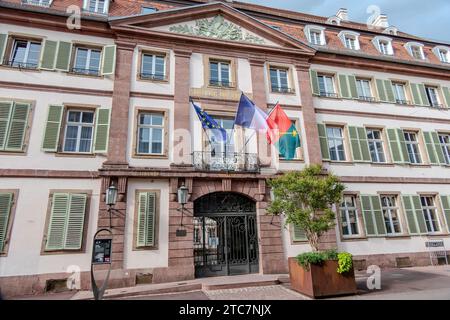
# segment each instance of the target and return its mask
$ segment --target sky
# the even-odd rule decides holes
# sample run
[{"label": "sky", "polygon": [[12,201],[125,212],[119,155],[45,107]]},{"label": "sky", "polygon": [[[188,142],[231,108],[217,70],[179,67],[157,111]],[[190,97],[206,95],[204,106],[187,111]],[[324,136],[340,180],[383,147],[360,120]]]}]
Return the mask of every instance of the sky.
[{"label": "sky", "polygon": [[239,0],[242,2],[246,2],[307,13],[327,17],[335,15],[339,8],[348,8],[349,20],[365,23],[375,11],[371,10],[371,6],[377,6],[383,14],[387,14],[389,20],[389,24],[396,27],[401,31],[432,40],[450,43],[450,0],[341,0],[284,0],[280,1],[272,0]]}]

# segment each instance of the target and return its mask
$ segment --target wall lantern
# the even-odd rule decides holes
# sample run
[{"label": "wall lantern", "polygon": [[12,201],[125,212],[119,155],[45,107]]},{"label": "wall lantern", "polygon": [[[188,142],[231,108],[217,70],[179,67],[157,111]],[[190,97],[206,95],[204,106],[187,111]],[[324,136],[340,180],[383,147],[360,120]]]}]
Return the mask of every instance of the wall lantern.
[{"label": "wall lantern", "polygon": [[[181,206],[182,207],[177,210],[181,210],[181,220],[180,224],[182,228],[183,227],[183,223],[184,207],[187,204],[188,200],[189,189],[183,184],[178,190],[178,202]],[[177,236],[181,237],[186,236],[186,230],[177,230]]]},{"label": "wall lantern", "polygon": [[116,187],[113,185],[112,185],[107,189],[106,196],[106,204],[109,206],[113,206],[116,204],[117,198],[117,187]]}]

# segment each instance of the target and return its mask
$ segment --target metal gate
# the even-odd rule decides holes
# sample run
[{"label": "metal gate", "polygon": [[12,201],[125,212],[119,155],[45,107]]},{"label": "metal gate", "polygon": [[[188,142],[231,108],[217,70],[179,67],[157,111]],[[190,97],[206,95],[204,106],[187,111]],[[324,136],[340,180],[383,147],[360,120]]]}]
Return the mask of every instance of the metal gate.
[{"label": "metal gate", "polygon": [[194,256],[196,277],[222,276],[255,273],[259,272],[258,243],[256,213],[255,203],[249,199],[240,195],[224,193],[215,193],[199,199],[194,203]]}]

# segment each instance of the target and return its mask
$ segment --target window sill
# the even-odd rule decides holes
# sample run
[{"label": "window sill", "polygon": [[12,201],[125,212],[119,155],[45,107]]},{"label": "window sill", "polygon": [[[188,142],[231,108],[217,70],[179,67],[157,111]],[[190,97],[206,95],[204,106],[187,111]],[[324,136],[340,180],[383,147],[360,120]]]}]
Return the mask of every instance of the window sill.
[{"label": "window sill", "polygon": [[208,83],[207,88],[209,89],[224,90],[228,90],[233,91],[237,90],[237,86],[233,85],[235,86],[221,86],[209,85]]},{"label": "window sill", "polygon": [[164,154],[160,155],[154,154],[156,155],[150,154],[134,154],[133,153],[132,158],[141,159],[159,159],[168,160],[168,156]]},{"label": "window sill", "polygon": [[415,168],[413,167],[418,168],[432,168],[432,165],[426,164],[409,164],[409,166]]},{"label": "window sill", "polygon": [[100,74],[98,75],[87,74],[81,73],[71,72],[67,72],[67,75],[72,76],[78,77],[82,77],[84,78],[86,77],[96,79],[104,79],[104,76]]},{"label": "window sill", "polygon": [[341,241],[344,242],[361,241],[368,241],[368,238],[366,237],[360,237],[362,236],[354,237],[345,237],[341,236]]},{"label": "window sill", "polygon": [[280,163],[304,163],[304,159],[290,159],[292,160],[279,159]]},{"label": "window sill", "polygon": [[400,240],[411,239],[411,236],[407,235],[399,234],[401,235],[389,235],[384,238],[387,240]]},{"label": "window sill", "polygon": [[168,78],[162,79],[151,79],[143,78],[138,76],[137,79],[137,81],[153,83],[169,84],[169,80]]},{"label": "window sill", "polygon": [[55,157],[68,157],[85,158],[94,158],[98,155],[97,154],[91,153],[79,153],[61,152],[57,152],[56,154],[55,152]]},{"label": "window sill", "polygon": [[446,233],[434,233],[432,234],[424,234],[424,236],[431,238],[446,237],[446,238],[450,237],[450,234]]},{"label": "window sill", "polygon": [[84,254],[86,251],[84,249],[80,249],[78,250],[64,250],[46,251],[42,251],[40,255],[42,256],[59,255],[78,254]]},{"label": "window sill", "polygon": [[[8,65],[0,65],[0,67],[6,69],[22,71],[29,72],[34,72],[38,73],[42,72],[42,69],[36,68],[23,68],[15,67]],[[52,71],[50,70],[45,70],[48,71]]]},{"label": "window sill", "polygon": [[155,246],[138,247],[133,247],[132,251],[154,251],[159,249],[159,246],[157,245],[153,245]]},{"label": "window sill", "polygon": [[395,167],[395,164],[391,163],[385,163],[371,162],[371,165],[375,167]]},{"label": "window sill", "polygon": [[[337,96],[329,96],[323,95],[313,94],[313,97],[326,99],[333,100],[341,100],[341,101],[345,99],[345,98],[340,97],[336,95]],[[349,99],[350,101],[350,98]]]},{"label": "window sill", "polygon": [[0,150],[0,155],[17,156],[26,156],[27,154],[27,152],[25,151],[10,151],[2,150],[1,152]]},{"label": "window sill", "polygon": [[326,161],[328,162],[332,165],[341,165],[350,166],[354,166],[355,164],[354,162],[344,161],[325,160],[324,162]]},{"label": "window sill", "polygon": [[288,95],[294,96],[296,95],[296,91],[293,89],[288,88],[286,91],[282,91],[272,90],[272,89],[270,90],[271,94]]}]

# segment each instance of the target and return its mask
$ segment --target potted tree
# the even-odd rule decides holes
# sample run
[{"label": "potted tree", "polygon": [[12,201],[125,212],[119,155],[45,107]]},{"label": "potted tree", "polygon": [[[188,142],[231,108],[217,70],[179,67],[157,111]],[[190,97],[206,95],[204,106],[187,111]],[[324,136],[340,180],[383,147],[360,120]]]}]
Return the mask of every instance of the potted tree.
[{"label": "potted tree", "polygon": [[274,198],[268,209],[268,214],[275,215],[284,214],[286,224],[299,228],[303,231],[313,251],[304,253],[295,257],[290,257],[288,261],[291,285],[294,290],[314,298],[352,294],[357,293],[352,257],[348,252],[337,253],[337,250],[319,251],[320,237],[335,226],[335,215],[332,209],[333,204],[340,203],[345,187],[334,174],[325,173],[320,165],[307,166],[303,171],[290,172],[269,181],[269,185],[272,189]]}]

